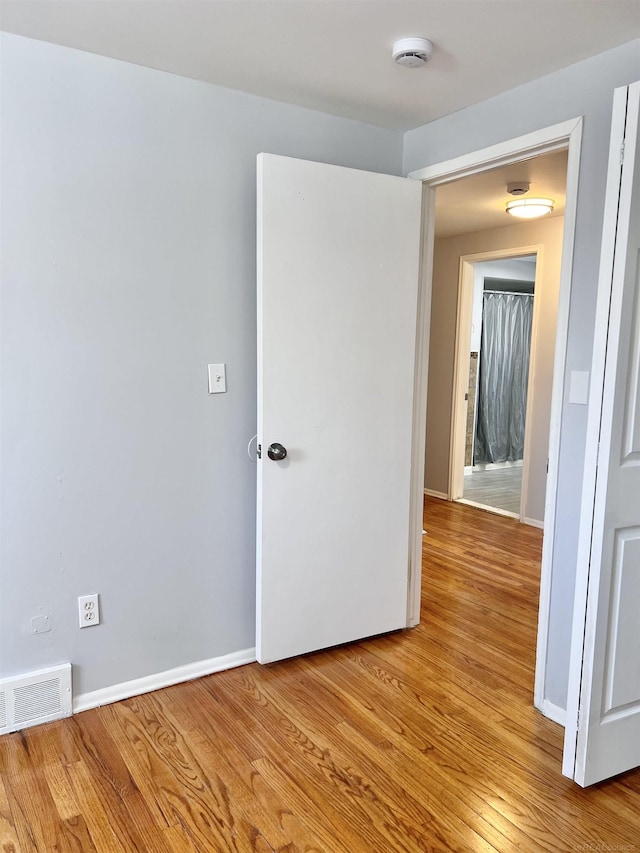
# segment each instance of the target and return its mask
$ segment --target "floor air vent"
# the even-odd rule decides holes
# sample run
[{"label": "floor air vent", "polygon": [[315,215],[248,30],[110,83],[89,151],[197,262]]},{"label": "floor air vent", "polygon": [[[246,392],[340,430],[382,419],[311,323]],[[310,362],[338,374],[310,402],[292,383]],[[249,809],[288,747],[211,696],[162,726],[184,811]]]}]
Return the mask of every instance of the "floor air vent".
[{"label": "floor air vent", "polygon": [[37,724],[66,717],[71,715],[72,700],[71,687],[71,664],[59,666],[17,677],[0,680],[0,735]]}]

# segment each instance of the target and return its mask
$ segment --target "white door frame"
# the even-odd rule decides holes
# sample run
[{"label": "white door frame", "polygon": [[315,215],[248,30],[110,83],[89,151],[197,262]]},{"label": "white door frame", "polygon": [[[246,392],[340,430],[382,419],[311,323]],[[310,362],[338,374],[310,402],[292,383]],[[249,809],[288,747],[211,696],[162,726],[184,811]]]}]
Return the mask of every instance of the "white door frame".
[{"label": "white door frame", "polygon": [[531,433],[525,427],[530,422],[535,403],[534,377],[531,368],[534,359],[538,337],[540,317],[540,299],[536,299],[542,264],[543,246],[537,244],[509,249],[502,249],[460,256],[457,304],[456,341],[454,360],[454,393],[452,401],[448,496],[448,500],[456,500],[462,497],[462,488],[464,480],[464,452],[467,418],[462,414],[465,410],[464,397],[468,390],[470,357],[471,318],[474,287],[474,268],[476,263],[512,259],[527,255],[536,255],[535,282],[526,409],[521,496],[519,515],[520,521],[525,521],[526,494],[529,476],[529,465],[531,441]]},{"label": "white door frame", "polygon": [[420,608],[422,541],[422,511],[424,491],[424,445],[426,430],[426,396],[428,361],[428,336],[433,258],[435,196],[436,186],[494,168],[562,149],[568,149],[566,200],[551,409],[549,441],[549,466],[545,505],[545,529],[543,541],[534,697],[534,704],[542,713],[564,724],[564,711],[551,704],[545,697],[546,666],[556,508],[561,415],[564,392],[567,342],[582,125],[582,118],[578,117],[549,127],[412,172],[407,177],[423,182],[423,259],[419,308],[421,312],[417,337],[416,392],[414,415],[414,441],[411,506],[409,587],[407,625],[418,624]]}]

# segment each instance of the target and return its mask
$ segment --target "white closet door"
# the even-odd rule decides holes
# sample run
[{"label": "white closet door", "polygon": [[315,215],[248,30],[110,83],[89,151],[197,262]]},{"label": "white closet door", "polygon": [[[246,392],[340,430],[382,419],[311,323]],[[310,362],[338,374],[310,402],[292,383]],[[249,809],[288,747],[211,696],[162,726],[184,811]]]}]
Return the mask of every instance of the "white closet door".
[{"label": "white closet door", "polygon": [[594,365],[604,351],[604,382],[595,369],[591,390],[592,421],[590,430],[598,463],[595,475],[595,505],[584,500],[581,535],[591,532],[590,547],[583,551],[588,572],[578,578],[574,611],[574,624],[563,772],[584,787],[640,765],[640,263],[640,158],[638,125],[640,89],[640,83],[616,91],[601,268],[601,297],[598,309]]}]

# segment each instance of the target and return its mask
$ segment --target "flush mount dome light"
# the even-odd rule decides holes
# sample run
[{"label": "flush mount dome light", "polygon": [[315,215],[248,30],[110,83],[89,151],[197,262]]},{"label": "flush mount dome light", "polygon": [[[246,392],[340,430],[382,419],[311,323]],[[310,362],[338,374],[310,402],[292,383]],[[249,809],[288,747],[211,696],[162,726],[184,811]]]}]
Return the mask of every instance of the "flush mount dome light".
[{"label": "flush mount dome light", "polygon": [[517,218],[530,219],[541,217],[553,211],[554,207],[554,201],[546,198],[524,198],[508,202],[505,209],[507,213]]},{"label": "flush mount dome light", "polygon": [[424,66],[431,57],[433,50],[433,45],[431,41],[427,39],[418,37],[401,38],[394,43],[392,51],[392,55],[395,62],[400,65],[407,68],[418,68]]}]

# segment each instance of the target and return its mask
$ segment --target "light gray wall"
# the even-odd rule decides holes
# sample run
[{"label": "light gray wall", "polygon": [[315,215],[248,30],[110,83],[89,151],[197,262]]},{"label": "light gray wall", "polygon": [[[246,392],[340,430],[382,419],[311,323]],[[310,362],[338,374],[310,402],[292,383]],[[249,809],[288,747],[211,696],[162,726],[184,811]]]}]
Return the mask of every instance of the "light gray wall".
[{"label": "light gray wall", "polygon": [[[7,35],[2,37],[2,552],[0,635],[2,675],[22,673],[67,660],[73,661],[76,694],[254,646],[255,465],[248,460],[245,445],[255,431],[256,368],[255,273],[255,157],[260,150],[399,175],[403,142],[400,134],[56,46]],[[77,626],[76,596],[95,592],[101,595],[103,625],[81,631]],[[208,397],[206,363],[227,362],[228,393]],[[31,616],[49,612],[52,631],[33,636]]]},{"label": "light gray wall", "polygon": [[[573,370],[589,370],[591,363],[598,269],[606,177],[613,90],[640,78],[640,39],[604,53],[405,134],[404,173],[430,165],[578,116],[584,117],[574,254],[566,374]],[[562,415],[556,530],[554,554],[546,697],[560,707],[566,707],[566,699],[581,490],[585,447],[586,407],[568,403],[566,395]]]}]

